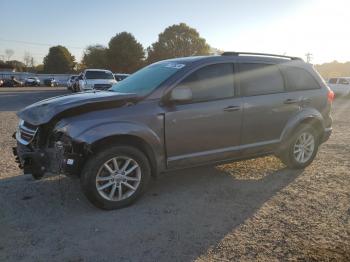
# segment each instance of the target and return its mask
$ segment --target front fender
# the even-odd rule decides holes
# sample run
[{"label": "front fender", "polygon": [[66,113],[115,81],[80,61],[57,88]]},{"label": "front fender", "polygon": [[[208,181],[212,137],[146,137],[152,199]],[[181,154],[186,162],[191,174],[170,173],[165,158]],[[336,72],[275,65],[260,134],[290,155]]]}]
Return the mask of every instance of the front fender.
[{"label": "front fender", "polygon": [[71,137],[75,141],[86,145],[90,147],[96,143],[104,139],[109,138],[124,136],[132,137],[140,139],[146,143],[152,151],[154,160],[158,170],[164,169],[164,151],[163,131],[161,128],[155,131],[151,129],[147,126],[139,123],[135,123],[127,121],[118,121],[116,122],[100,123],[100,124],[93,126],[74,136],[68,133],[67,135]]},{"label": "front fender", "polygon": [[154,131],[148,127],[144,125],[126,121],[120,121],[116,122],[103,123],[95,126],[93,126],[79,134],[75,138],[76,140],[88,143],[88,144],[92,144],[95,142],[104,138],[119,135],[128,135],[135,136],[144,140],[151,145],[154,145],[159,147],[162,143],[162,138]]}]

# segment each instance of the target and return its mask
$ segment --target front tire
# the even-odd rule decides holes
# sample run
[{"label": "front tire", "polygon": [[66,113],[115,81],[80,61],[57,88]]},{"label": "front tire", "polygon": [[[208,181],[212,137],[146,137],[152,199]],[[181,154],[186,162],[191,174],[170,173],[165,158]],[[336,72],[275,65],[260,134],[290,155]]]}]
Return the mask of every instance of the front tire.
[{"label": "front tire", "polygon": [[81,186],[84,193],[91,203],[99,208],[109,210],[125,207],[135,202],[142,194],[145,190],[149,182],[151,175],[151,170],[149,162],[146,156],[136,148],[128,146],[115,146],[99,152],[88,160],[81,174]]},{"label": "front tire", "polygon": [[302,169],[306,167],[311,164],[315,157],[317,153],[319,144],[319,137],[315,129],[308,125],[301,125],[291,137],[287,141],[285,146],[285,150],[279,156],[282,162],[288,167],[292,169]]}]

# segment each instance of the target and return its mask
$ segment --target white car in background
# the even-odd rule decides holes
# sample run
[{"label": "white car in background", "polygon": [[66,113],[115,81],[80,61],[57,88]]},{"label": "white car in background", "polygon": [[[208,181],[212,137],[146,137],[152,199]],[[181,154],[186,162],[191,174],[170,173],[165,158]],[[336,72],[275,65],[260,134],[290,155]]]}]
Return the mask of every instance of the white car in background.
[{"label": "white car in background", "polygon": [[77,75],[71,75],[68,80],[67,82],[67,86],[68,90],[72,90],[72,88],[76,78],[79,76]]},{"label": "white car in background", "polygon": [[339,77],[335,78],[330,78],[328,81],[328,85],[332,90],[335,94],[342,96],[346,96],[350,95],[350,77]]},{"label": "white car in background", "polygon": [[96,69],[87,69],[82,72],[82,73],[78,78],[78,83],[79,91],[96,90],[106,90],[110,88],[113,84],[117,83],[114,76],[112,72],[108,70]]}]

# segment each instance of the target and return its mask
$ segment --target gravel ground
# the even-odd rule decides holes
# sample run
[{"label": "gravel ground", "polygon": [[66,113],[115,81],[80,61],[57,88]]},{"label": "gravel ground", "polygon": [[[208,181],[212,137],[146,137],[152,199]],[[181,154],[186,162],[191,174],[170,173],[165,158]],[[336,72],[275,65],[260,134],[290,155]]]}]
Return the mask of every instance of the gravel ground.
[{"label": "gravel ground", "polygon": [[81,193],[78,180],[53,175],[39,181],[33,181],[30,177],[21,175],[11,154],[11,148],[15,142],[10,138],[18,122],[14,112],[0,112],[1,127],[0,133],[0,261],[205,261],[264,261],[287,260],[326,261],[350,261],[350,100],[338,100],[334,107],[334,133],[329,141],[321,147],[318,155],[312,165],[303,171],[289,171],[273,156],[216,167],[205,167],[170,173],[155,181],[146,195],[134,205],[125,209],[107,212],[98,210],[89,204]]}]

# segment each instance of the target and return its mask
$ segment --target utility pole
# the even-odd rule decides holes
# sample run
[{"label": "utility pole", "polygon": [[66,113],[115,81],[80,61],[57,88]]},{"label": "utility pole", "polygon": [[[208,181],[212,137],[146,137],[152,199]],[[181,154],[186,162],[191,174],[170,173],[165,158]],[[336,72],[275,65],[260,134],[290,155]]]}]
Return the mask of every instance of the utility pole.
[{"label": "utility pole", "polygon": [[311,61],[313,57],[313,55],[309,52],[305,54],[307,62],[307,63],[311,63]]}]

